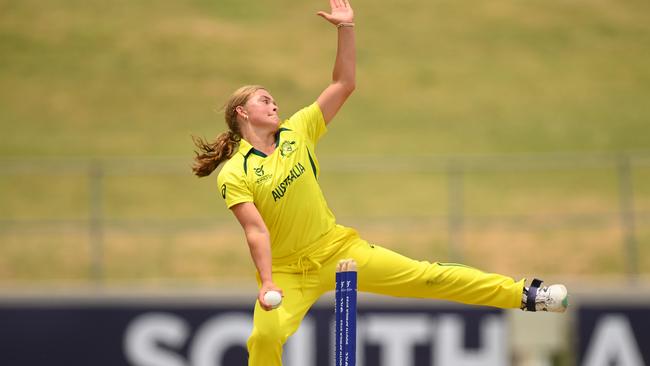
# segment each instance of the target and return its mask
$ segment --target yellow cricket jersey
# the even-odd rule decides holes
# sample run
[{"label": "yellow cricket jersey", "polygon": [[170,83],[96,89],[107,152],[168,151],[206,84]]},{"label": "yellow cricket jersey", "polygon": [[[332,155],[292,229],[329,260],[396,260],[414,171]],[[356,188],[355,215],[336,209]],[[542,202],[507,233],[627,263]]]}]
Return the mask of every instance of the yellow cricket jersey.
[{"label": "yellow cricket jersey", "polygon": [[315,155],[315,145],[327,129],[321,110],[316,102],[299,111],[282,123],[276,135],[276,150],[269,156],[258,150],[242,138],[238,151],[224,165],[218,176],[219,188],[228,208],[243,202],[253,202],[260,213],[270,233],[272,253],[273,259],[290,256],[311,244],[335,227],[335,219],[326,202],[317,180],[321,169]]}]

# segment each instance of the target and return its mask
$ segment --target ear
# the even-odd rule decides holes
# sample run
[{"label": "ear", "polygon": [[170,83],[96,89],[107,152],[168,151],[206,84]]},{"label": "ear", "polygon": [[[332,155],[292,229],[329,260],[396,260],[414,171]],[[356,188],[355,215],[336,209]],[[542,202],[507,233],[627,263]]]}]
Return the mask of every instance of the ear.
[{"label": "ear", "polygon": [[248,119],[248,115],[246,111],[244,110],[243,106],[237,106],[235,109],[238,115],[247,120]]}]

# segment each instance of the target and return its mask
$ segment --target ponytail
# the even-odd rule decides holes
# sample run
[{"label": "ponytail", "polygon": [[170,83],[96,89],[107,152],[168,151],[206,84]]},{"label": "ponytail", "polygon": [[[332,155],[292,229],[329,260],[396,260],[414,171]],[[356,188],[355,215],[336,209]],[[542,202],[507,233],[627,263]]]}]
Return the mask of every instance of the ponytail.
[{"label": "ponytail", "polygon": [[240,138],[230,131],[219,134],[215,141],[211,142],[199,137],[192,136],[194,143],[199,150],[194,152],[196,154],[192,168],[194,174],[199,177],[204,177],[209,175],[224,161],[229,159],[236,151]]}]

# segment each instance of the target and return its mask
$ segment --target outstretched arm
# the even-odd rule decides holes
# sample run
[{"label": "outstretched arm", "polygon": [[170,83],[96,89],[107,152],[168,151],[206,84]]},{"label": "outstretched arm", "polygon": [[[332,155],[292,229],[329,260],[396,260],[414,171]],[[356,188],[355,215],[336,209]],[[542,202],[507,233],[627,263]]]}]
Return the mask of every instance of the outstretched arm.
[{"label": "outstretched arm", "polygon": [[338,37],[338,42],[336,58],[333,73],[332,83],[324,90],[318,98],[317,102],[322,112],[326,125],[330,122],[339,110],[355,88],[355,76],[356,58],[354,24],[354,15],[353,10],[347,0],[330,0],[331,13],[321,12],[317,14],[337,27]]}]

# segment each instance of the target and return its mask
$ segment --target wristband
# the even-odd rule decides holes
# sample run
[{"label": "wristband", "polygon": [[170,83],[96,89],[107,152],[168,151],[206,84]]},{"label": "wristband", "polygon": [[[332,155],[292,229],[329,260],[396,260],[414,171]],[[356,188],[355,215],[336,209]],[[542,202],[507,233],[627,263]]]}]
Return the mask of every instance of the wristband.
[{"label": "wristband", "polygon": [[342,22],[336,25],[337,28],[348,27],[354,27],[355,25],[355,23],[350,23]]}]

